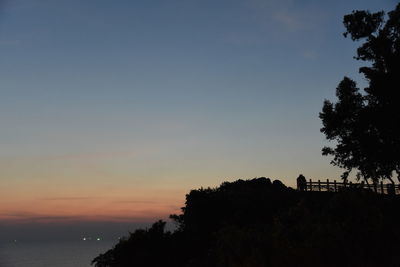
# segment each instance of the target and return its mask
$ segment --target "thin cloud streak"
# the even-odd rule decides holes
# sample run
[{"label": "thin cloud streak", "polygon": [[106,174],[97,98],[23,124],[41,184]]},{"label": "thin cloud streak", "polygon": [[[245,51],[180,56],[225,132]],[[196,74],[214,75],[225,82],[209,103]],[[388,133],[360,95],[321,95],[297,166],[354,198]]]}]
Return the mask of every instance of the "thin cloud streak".
[{"label": "thin cloud streak", "polygon": [[315,16],[323,11],[319,10],[316,12],[315,7],[311,7],[304,5],[300,5],[292,0],[269,0],[265,1],[261,0],[248,0],[248,5],[256,15],[256,19],[261,23],[269,30],[279,25],[280,30],[285,30],[290,32],[295,31],[301,31],[314,28],[316,24],[314,20],[319,20],[321,16]]},{"label": "thin cloud streak", "polygon": [[71,201],[88,200],[98,199],[101,197],[50,197],[46,198],[40,198],[37,200],[54,201]]},{"label": "thin cloud streak", "polygon": [[135,153],[130,151],[114,151],[109,152],[103,152],[83,153],[75,153],[67,154],[42,157],[39,159],[46,160],[70,160],[91,159],[104,159],[120,157],[126,157],[135,155]]},{"label": "thin cloud streak", "polygon": [[317,52],[316,51],[306,50],[308,51],[304,51],[302,54],[302,56],[306,59],[310,60],[314,60],[318,59],[319,56]]},{"label": "thin cloud streak", "polygon": [[153,201],[137,200],[117,200],[112,202],[113,203],[118,203],[135,204],[159,204],[159,202]]},{"label": "thin cloud streak", "polygon": [[89,216],[77,215],[73,216],[57,215],[52,215],[29,213],[25,212],[19,213],[1,213],[0,217],[2,217],[1,224],[19,224],[42,223],[66,223],[89,222],[147,222],[152,221],[156,218],[167,218],[170,213],[165,213],[154,211],[143,210],[135,212],[133,215],[128,216],[96,215]]},{"label": "thin cloud streak", "polygon": [[252,27],[252,31],[241,31],[236,29],[229,32],[225,32],[221,39],[226,42],[238,46],[255,46],[268,44],[272,42],[279,42],[283,39],[291,38],[295,34],[305,33],[311,31],[318,31],[320,26],[326,18],[324,17],[325,11],[320,7],[301,4],[291,0],[245,0],[243,1],[247,16],[245,19]]}]

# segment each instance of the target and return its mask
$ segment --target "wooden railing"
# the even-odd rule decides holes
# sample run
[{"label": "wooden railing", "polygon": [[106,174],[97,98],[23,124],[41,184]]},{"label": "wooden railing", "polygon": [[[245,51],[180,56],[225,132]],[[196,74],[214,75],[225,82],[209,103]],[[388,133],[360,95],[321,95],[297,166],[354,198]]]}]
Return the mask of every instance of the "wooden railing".
[{"label": "wooden railing", "polygon": [[375,192],[381,194],[393,194],[395,195],[400,194],[400,184],[384,184],[383,182],[371,184],[367,184],[363,182],[359,183],[345,182],[329,181],[329,178],[325,181],[317,180],[319,181],[314,181],[310,180],[304,183],[298,182],[297,185],[297,189],[300,191],[318,191],[337,192],[342,190],[345,188],[361,188]]}]

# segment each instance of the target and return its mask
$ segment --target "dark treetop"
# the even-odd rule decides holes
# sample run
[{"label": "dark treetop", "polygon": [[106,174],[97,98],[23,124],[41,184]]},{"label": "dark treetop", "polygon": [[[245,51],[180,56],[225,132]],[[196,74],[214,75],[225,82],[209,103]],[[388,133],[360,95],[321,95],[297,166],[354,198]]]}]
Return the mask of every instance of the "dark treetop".
[{"label": "dark treetop", "polygon": [[361,67],[359,71],[363,74],[369,85],[361,91],[355,82],[347,77],[342,80],[335,91],[338,99],[336,103],[326,100],[320,115],[323,125],[322,131],[327,139],[336,141],[336,147],[323,147],[323,155],[330,155],[334,157],[332,161],[333,164],[345,169],[343,176],[345,180],[352,169],[358,169],[357,178],[363,177],[367,182],[369,178],[375,182],[379,179],[388,179],[393,183],[392,177],[395,172],[400,182],[400,96],[400,3],[396,8],[387,15],[383,12],[371,13],[367,11],[356,11],[344,17],[344,24],[347,30],[344,34],[345,37],[350,36],[353,41],[361,41],[362,45],[358,48],[356,59],[371,63],[370,66]]}]

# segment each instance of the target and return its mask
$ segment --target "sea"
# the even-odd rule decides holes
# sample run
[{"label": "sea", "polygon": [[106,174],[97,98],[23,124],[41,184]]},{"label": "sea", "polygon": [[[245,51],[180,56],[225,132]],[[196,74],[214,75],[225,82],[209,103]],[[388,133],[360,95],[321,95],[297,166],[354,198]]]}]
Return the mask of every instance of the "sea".
[{"label": "sea", "polygon": [[36,242],[32,241],[26,242],[20,242],[14,241],[0,244],[0,267],[87,267],[92,266],[91,262],[95,257],[111,248],[116,243],[115,241],[99,240],[79,240],[75,241],[61,241],[57,242],[53,241],[45,242]]}]

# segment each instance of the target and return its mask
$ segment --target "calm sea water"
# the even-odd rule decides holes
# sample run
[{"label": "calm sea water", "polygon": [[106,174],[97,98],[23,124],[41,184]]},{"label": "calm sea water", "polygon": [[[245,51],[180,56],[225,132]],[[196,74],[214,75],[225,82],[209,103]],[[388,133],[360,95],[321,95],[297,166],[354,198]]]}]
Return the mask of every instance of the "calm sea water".
[{"label": "calm sea water", "polygon": [[115,242],[114,241],[89,241],[43,242],[21,242],[0,244],[0,267],[89,267],[92,259],[101,253],[106,251],[111,248]]}]

